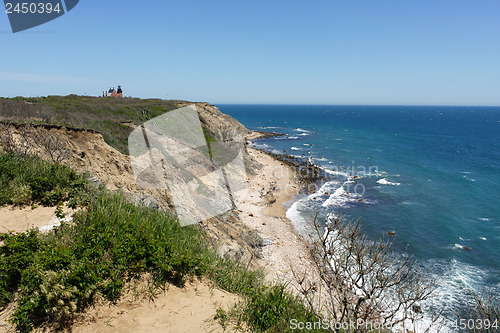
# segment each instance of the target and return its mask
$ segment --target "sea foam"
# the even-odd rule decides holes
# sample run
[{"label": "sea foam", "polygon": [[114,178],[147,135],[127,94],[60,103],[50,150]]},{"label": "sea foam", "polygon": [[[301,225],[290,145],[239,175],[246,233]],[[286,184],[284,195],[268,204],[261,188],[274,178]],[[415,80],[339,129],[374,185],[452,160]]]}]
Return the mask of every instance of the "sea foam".
[{"label": "sea foam", "polygon": [[377,181],[378,184],[387,185],[400,186],[401,184],[402,183],[392,182],[389,181],[385,178],[383,178]]}]

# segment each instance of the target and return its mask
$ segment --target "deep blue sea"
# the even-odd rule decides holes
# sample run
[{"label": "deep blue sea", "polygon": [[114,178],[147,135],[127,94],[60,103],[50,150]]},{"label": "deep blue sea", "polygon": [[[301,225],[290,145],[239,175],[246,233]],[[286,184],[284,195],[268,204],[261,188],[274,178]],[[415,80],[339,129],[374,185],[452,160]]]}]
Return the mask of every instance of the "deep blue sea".
[{"label": "deep blue sea", "polygon": [[[390,237],[397,252],[407,251],[419,260],[421,268],[438,282],[436,297],[428,304],[451,315],[465,305],[473,293],[482,291],[484,287],[500,289],[500,107],[387,106],[217,105],[221,111],[234,117],[250,129],[285,133],[287,136],[255,141],[254,146],[311,159],[314,163],[334,172],[335,178],[314,195],[304,196],[290,207],[287,214],[298,228],[316,210],[326,210],[355,219],[360,218],[365,233],[371,238],[388,237],[389,231],[397,236]],[[365,175],[364,179],[352,177]]]}]

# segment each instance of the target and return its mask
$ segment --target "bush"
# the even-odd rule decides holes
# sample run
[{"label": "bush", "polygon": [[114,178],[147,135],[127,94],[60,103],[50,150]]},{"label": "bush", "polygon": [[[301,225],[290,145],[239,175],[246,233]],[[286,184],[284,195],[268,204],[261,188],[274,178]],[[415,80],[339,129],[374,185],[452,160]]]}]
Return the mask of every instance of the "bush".
[{"label": "bush", "polygon": [[14,154],[0,153],[0,206],[8,204],[21,205],[25,205],[31,202],[51,206],[55,205],[61,201],[65,201],[74,197],[85,188],[86,182],[84,175],[80,175],[66,166],[50,163],[42,160],[34,156],[23,156]]},{"label": "bush", "polygon": [[23,271],[32,265],[35,253],[37,252],[40,246],[40,241],[38,237],[38,233],[34,230],[28,231],[30,232],[19,234],[0,234],[0,241],[3,241],[4,245],[0,247],[0,307],[6,305],[11,299],[13,293],[17,291]]},{"label": "bush", "polygon": [[295,319],[299,322],[316,322],[319,320],[310,310],[306,308],[301,300],[287,292],[282,284],[269,287],[263,287],[252,294],[247,300],[245,304],[245,318],[254,331],[259,332],[287,332],[292,331],[290,324],[290,319]]}]

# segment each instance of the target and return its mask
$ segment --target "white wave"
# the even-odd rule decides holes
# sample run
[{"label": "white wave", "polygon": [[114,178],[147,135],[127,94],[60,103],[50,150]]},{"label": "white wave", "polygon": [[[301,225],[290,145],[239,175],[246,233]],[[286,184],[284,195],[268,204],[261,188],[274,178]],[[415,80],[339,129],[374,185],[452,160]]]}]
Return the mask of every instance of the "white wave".
[{"label": "white wave", "polygon": [[298,135],[302,136],[307,136],[310,134],[306,133],[302,133]]},{"label": "white wave", "polygon": [[[376,201],[363,198],[361,194],[347,192],[344,186],[349,183],[349,181],[343,182],[332,180],[323,184],[319,190],[305,198],[303,203],[316,203],[311,205],[310,204],[309,211],[316,211],[320,208],[330,208],[347,207],[351,203],[363,202],[363,204],[375,204]],[[321,206],[316,206],[317,203],[321,203]]]},{"label": "white wave", "polygon": [[479,220],[484,221],[490,221],[490,219],[488,218],[479,218]]},{"label": "white wave", "polygon": [[323,184],[315,193],[311,194],[306,198],[309,200],[313,200],[317,197],[321,197],[330,193],[334,192],[340,187],[341,183],[337,181],[328,181]]},{"label": "white wave", "polygon": [[[436,288],[431,297],[424,301],[420,304],[423,311],[424,317],[416,322],[413,332],[448,333],[455,332],[454,328],[454,321],[458,313],[463,309],[473,305],[474,301],[473,296],[484,284],[489,273],[476,266],[471,265],[460,262],[453,258],[450,263],[442,260],[429,260],[423,263],[420,267],[421,272],[425,275],[429,275],[430,280],[436,282]],[[441,313],[441,318],[434,322],[432,316]],[[497,288],[500,289],[500,284]]]},{"label": "white wave", "polygon": [[422,305],[422,309],[424,310],[424,314],[428,312],[438,312],[442,311],[445,319],[444,326],[430,332],[455,332],[451,329],[454,320],[461,309],[469,306],[474,303],[473,294],[481,289],[490,273],[478,267],[452,259],[450,262],[430,260],[424,263],[423,271],[427,274],[431,273],[431,279],[436,282],[436,289],[432,297],[425,301]]},{"label": "white wave", "polygon": [[464,175],[463,178],[469,181],[473,182],[477,181],[476,180],[472,178],[468,178],[468,177]]},{"label": "white wave", "polygon": [[296,128],[295,131],[309,133],[313,132],[312,131],[300,128]]},{"label": "white wave", "polygon": [[298,209],[299,201],[295,201],[291,206],[286,212],[286,214],[287,218],[296,224],[297,223],[304,219],[302,219]]},{"label": "white wave", "polygon": [[487,239],[486,237],[480,237],[478,238],[484,241],[488,240]]},{"label": "white wave", "polygon": [[383,178],[377,181],[378,184],[386,185],[390,185],[397,186],[401,185],[401,183],[393,182],[388,181],[386,178]]},{"label": "white wave", "polygon": [[270,126],[262,126],[264,127],[260,127],[260,129],[279,129],[282,127]]},{"label": "white wave", "polygon": [[290,208],[286,212],[286,217],[291,221],[294,228],[299,234],[304,235],[311,235],[313,231],[312,227],[308,220],[304,217],[302,212],[306,211],[305,210],[304,205],[304,199],[300,199],[292,204]]},{"label": "white wave", "polygon": [[293,147],[291,147],[291,150],[295,150],[295,151],[299,150],[303,150],[301,148]]},{"label": "white wave", "polygon": [[[453,330],[447,328],[452,327],[454,317],[459,311],[472,302],[472,295],[474,291],[480,290],[489,273],[476,266],[462,263],[452,258],[451,262],[440,260],[427,260],[421,264],[422,273],[430,276],[430,280],[435,281],[438,286],[432,297],[420,304],[425,317],[417,322],[414,332],[425,332],[427,327],[432,326],[427,332],[435,332],[444,333],[453,332]],[[305,234],[309,231],[307,221],[304,214],[309,208],[303,203],[313,199],[316,203],[325,197],[329,193],[333,193],[321,206],[343,204],[353,198],[349,195],[339,181],[331,181],[325,183],[316,193],[309,196],[296,202],[287,210],[286,215],[292,222],[294,226],[300,234]],[[432,315],[443,311],[443,322],[437,325],[432,323]],[[459,244],[452,244],[450,248],[462,250],[466,249],[466,246]],[[335,217],[335,213],[330,213],[331,217]]]},{"label": "white wave", "polygon": [[448,248],[451,249],[456,249],[460,250],[471,251],[471,248],[470,247],[459,244],[455,244],[452,246]]},{"label": "white wave", "polygon": [[252,143],[252,147],[260,149],[268,149],[269,147],[270,146],[264,143],[260,144],[256,143]]},{"label": "white wave", "polygon": [[313,158],[314,160],[324,162],[329,160],[323,157],[319,158]]},{"label": "white wave", "polygon": [[300,138],[297,136],[290,136],[287,134],[279,136],[276,137],[273,137],[274,140],[296,140]]},{"label": "white wave", "polygon": [[347,178],[351,177],[350,176],[349,173],[348,173],[344,171],[333,170],[325,168],[320,166],[319,168],[323,170],[327,173],[334,176],[343,176]]},{"label": "white wave", "polygon": [[[487,279],[489,273],[478,267],[460,262],[453,258],[450,262],[439,260],[426,260],[420,267],[422,274],[429,275],[429,279],[436,282],[436,289],[432,297],[419,304],[423,311],[424,317],[416,322],[414,327],[412,323],[404,323],[406,328],[412,327],[412,331],[416,332],[445,333],[454,332],[452,329],[455,317],[459,311],[468,305],[472,304],[473,300],[472,296],[476,290],[477,292]],[[294,205],[287,212],[287,216],[292,222],[301,220],[306,222],[300,215],[300,204]],[[332,196],[342,197],[346,194],[343,187],[339,187]],[[433,323],[433,315],[442,312],[443,316],[438,323]],[[326,186],[321,188],[318,192],[319,193],[338,184],[339,183],[331,182]],[[328,221],[336,215],[332,213],[328,215]],[[459,244],[454,244],[458,248],[464,248]],[[497,288],[500,289],[500,283]],[[395,327],[396,331],[399,327]]]},{"label": "white wave", "polygon": [[323,202],[322,207],[336,206],[339,207],[345,206],[349,199],[348,195],[343,186],[341,186],[331,195],[330,195],[328,199]]},{"label": "white wave", "polygon": [[[428,302],[417,304],[422,307],[424,313],[423,318],[412,322],[410,319],[402,321],[393,328],[395,332],[423,332],[435,333],[452,332],[452,330],[449,330],[445,327],[451,327],[449,321],[444,320],[437,324],[434,322],[432,314],[439,311],[439,306],[435,307],[433,303],[429,304]],[[347,257],[342,255],[350,246],[350,240],[339,236],[338,230],[328,231],[325,227],[325,233],[330,232],[329,236],[330,238],[328,243],[331,247],[332,251],[332,265],[335,266],[335,261]],[[390,309],[397,301],[398,295],[396,289],[385,289],[382,294],[379,295],[381,301],[386,301]],[[358,295],[363,295],[362,290],[355,286],[354,285],[353,292]],[[333,214],[327,216],[327,221],[329,222],[337,216]],[[403,315],[402,311],[396,314],[396,319],[402,319]],[[351,257],[354,266],[354,259]]]}]

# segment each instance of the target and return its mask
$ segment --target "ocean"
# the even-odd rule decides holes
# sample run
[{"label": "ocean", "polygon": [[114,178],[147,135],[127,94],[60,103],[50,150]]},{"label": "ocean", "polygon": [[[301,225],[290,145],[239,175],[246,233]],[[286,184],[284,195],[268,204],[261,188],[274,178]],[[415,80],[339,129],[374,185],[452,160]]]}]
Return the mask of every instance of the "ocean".
[{"label": "ocean", "polygon": [[434,311],[441,311],[450,318],[466,307],[474,294],[483,292],[485,287],[500,290],[500,107],[394,106],[246,105],[217,105],[221,111],[232,116],[250,129],[282,133],[286,136],[257,140],[252,144],[256,147],[309,159],[330,172],[334,177],[317,193],[300,197],[288,208],[287,215],[300,232],[316,211],[325,211],[344,215],[352,219],[360,219],[364,231],[370,239],[391,238],[395,252],[407,252],[416,258],[423,272],[430,275],[437,283],[436,296],[424,305]]}]

